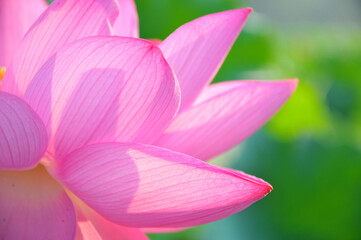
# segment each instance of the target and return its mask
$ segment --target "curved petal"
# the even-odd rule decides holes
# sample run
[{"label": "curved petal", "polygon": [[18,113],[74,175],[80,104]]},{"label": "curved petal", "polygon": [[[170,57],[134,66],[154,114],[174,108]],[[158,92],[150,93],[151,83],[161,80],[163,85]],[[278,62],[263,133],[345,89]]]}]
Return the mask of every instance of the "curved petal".
[{"label": "curved petal", "polygon": [[270,119],[288,99],[294,91],[297,85],[297,80],[279,81],[245,81],[241,80],[221,83],[212,85],[205,89],[196,101],[195,104],[177,115],[163,136],[153,144],[190,155],[203,160],[207,160],[220,154],[230,149],[251,135]]},{"label": "curved petal", "polygon": [[0,224],[0,239],[23,239],[30,240],[49,239],[56,240],[73,239],[75,232],[75,214],[72,203],[60,185],[48,175],[44,167],[40,165],[37,168],[26,171],[0,171],[0,215],[1,219]]},{"label": "curved petal", "polygon": [[46,128],[37,114],[21,99],[13,95],[0,91],[0,169],[5,169],[9,170],[14,169],[26,169],[34,167],[39,162],[47,147],[47,135]]},{"label": "curved petal", "polygon": [[126,36],[138,38],[139,37],[138,16],[136,6],[134,0],[117,0],[119,4],[119,14],[113,26],[114,34],[118,36]]},{"label": "curved petal", "polygon": [[140,39],[116,37],[89,37],[75,42],[56,54],[51,60],[46,63],[35,77],[26,94],[25,98],[43,120],[48,129],[52,134],[49,150],[58,158],[85,144],[114,141],[124,141],[147,142],[154,141],[166,128],[172,120],[179,106],[179,88],[167,63],[163,57],[160,50],[151,43]]},{"label": "curved petal", "polygon": [[181,105],[181,109],[183,109],[192,103],[204,87],[210,83],[221,65],[231,47],[246,21],[251,9],[238,9],[212,14],[199,18],[180,27],[159,45],[165,57],[174,70],[180,85],[182,98]]},{"label": "curved petal", "polygon": [[47,9],[28,31],[20,44],[12,62],[5,75],[3,89],[19,96],[23,96],[28,86],[36,73],[39,69],[47,60],[52,55],[63,46],[78,39],[89,36],[100,35],[109,35],[111,32],[110,27],[110,22],[114,22],[118,12],[118,7],[115,0],[55,0]]},{"label": "curved petal", "polygon": [[[127,227],[111,222],[100,215],[93,210],[77,199],[75,204],[77,217],[77,231],[75,240],[132,240],[147,240],[149,239],[140,229]],[[81,205],[81,207],[78,206]]]},{"label": "curved petal", "polygon": [[66,187],[82,200],[99,213],[110,220],[123,225],[133,227],[164,227],[168,228],[193,226],[219,220],[244,209],[254,202],[262,198],[271,191],[272,187],[263,181],[242,173],[236,173],[213,166],[189,156],[153,146],[137,144],[108,143],[87,146],[73,152],[59,161],[54,174]]},{"label": "curved petal", "polygon": [[1,31],[0,38],[0,66],[8,66],[21,40],[29,28],[46,8],[47,6],[45,0],[0,0],[0,27]]}]

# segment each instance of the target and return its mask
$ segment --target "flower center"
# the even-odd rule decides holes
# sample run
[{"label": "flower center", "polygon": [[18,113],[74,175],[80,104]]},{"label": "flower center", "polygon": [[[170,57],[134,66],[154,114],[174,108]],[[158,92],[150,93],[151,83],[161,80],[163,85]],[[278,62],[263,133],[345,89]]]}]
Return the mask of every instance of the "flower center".
[{"label": "flower center", "polygon": [[0,90],[1,88],[2,80],[4,76],[6,69],[5,67],[0,67]]},{"label": "flower center", "polygon": [[3,196],[7,195],[9,197],[18,201],[23,201],[40,202],[58,195],[63,191],[62,186],[54,179],[50,175],[42,164],[38,164],[35,168],[28,170],[21,170],[0,171],[0,195]]}]

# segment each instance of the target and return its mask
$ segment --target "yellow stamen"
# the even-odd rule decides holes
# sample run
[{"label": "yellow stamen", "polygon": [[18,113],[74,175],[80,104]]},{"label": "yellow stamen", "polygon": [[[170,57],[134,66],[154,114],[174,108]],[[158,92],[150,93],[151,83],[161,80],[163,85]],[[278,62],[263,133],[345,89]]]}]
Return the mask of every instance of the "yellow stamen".
[{"label": "yellow stamen", "polygon": [[5,67],[0,67],[0,90],[1,88],[2,80],[4,76],[6,69]]}]

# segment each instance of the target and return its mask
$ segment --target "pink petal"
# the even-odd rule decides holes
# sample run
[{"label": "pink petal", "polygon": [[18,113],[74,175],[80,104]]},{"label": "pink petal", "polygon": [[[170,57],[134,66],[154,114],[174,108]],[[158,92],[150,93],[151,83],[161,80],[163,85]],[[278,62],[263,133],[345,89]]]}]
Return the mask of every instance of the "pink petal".
[{"label": "pink petal", "polygon": [[75,240],[119,240],[117,239],[126,240],[146,240],[150,239],[139,229],[126,227],[111,222],[100,215],[88,207],[84,203],[80,203],[82,205],[81,209],[78,207],[76,207],[77,219],[77,232]]},{"label": "pink petal", "polygon": [[45,64],[35,77],[26,94],[25,98],[43,120],[48,129],[52,134],[49,150],[58,157],[62,156],[77,148],[90,143],[116,141],[124,141],[147,142],[154,141],[166,128],[172,120],[179,106],[179,88],[167,63],[163,57],[160,50],[151,43],[147,41],[139,39],[116,37],[88,37],[71,44]]},{"label": "pink petal", "polygon": [[46,128],[37,114],[21,99],[13,95],[0,91],[0,169],[4,170],[5,169],[9,170],[14,169],[26,169],[34,167],[39,162],[45,151],[47,146],[47,135]]},{"label": "pink petal", "polygon": [[13,55],[21,40],[24,35],[29,28],[46,8],[47,4],[44,0],[0,0],[0,27],[1,31],[0,38],[0,66],[7,66],[9,65]]},{"label": "pink petal", "polygon": [[126,36],[138,38],[139,37],[138,16],[136,6],[134,0],[117,0],[119,3],[119,14],[113,26],[114,34],[118,36]]},{"label": "pink petal", "polygon": [[174,70],[179,82],[182,96],[181,109],[190,105],[195,99],[204,87],[210,83],[214,77],[243,26],[252,9],[239,9],[237,10],[232,10],[205,16],[188,23],[180,27],[159,45],[165,57]]},{"label": "pink petal", "polygon": [[61,186],[49,176],[44,167],[38,166],[37,168],[26,171],[0,171],[0,239],[18,240],[22,239],[31,240],[47,239],[58,240],[73,239],[75,232],[75,215],[72,203],[65,193]]},{"label": "pink petal", "polygon": [[189,156],[148,145],[134,144],[109,143],[86,146],[73,152],[65,158],[59,161],[54,175],[71,191],[96,211],[110,220],[123,225],[133,227],[164,227],[168,228],[193,226],[219,220],[244,209],[254,202],[262,198],[271,191],[272,187],[263,181],[239,172],[233,172],[212,166],[207,163]]},{"label": "pink petal", "polygon": [[212,85],[205,89],[193,105],[179,114],[177,116],[161,138],[153,144],[190,155],[203,160],[207,160],[220,154],[230,149],[251,135],[270,119],[288,99],[294,91],[297,85],[297,80],[289,80],[287,81],[238,81],[226,82]]},{"label": "pink petal", "polygon": [[22,97],[37,71],[47,60],[51,56],[59,49],[66,44],[87,36],[102,35],[109,35],[111,31],[109,27],[110,22],[114,22],[118,12],[118,7],[114,0],[55,0],[47,9],[36,22],[27,33],[20,45],[9,68],[6,73],[3,85],[3,89]]}]

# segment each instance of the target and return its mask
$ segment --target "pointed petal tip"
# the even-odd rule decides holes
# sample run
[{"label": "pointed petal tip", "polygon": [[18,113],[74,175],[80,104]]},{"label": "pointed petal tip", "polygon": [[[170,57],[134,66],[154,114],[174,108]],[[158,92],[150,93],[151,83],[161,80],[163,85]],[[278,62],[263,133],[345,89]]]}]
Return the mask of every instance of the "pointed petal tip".
[{"label": "pointed petal tip", "polygon": [[261,179],[258,179],[263,182],[259,184],[258,189],[258,194],[256,195],[260,196],[257,198],[261,199],[268,195],[273,189],[272,185],[271,185],[267,182]]},{"label": "pointed petal tip", "polygon": [[289,85],[291,96],[294,93],[298,86],[299,82],[300,81],[296,78],[291,79],[283,80]]},{"label": "pointed petal tip", "polygon": [[187,23],[183,25],[176,30],[162,42],[159,46],[168,62],[172,67],[178,79],[182,94],[181,109],[185,109],[191,105],[205,86],[211,82],[226,57],[234,42],[243,28],[249,15],[252,10],[251,8],[241,8],[218,12],[203,16]]},{"label": "pointed petal tip", "polygon": [[259,180],[259,182],[255,184],[257,184],[257,186],[255,190],[255,199],[257,199],[259,200],[263,198],[269,194],[273,189],[272,185],[271,185],[267,182],[261,179],[257,179]]},{"label": "pointed petal tip", "polygon": [[266,182],[264,183],[266,183],[265,187],[264,196],[268,195],[273,189],[273,186],[270,184]]},{"label": "pointed petal tip", "polygon": [[272,185],[262,179],[259,178],[252,175],[247,174],[241,171],[239,171],[231,169],[226,169],[227,171],[232,173],[233,174],[237,177],[255,184],[255,188],[257,192],[257,193],[254,194],[261,197],[259,198],[262,198],[272,191],[273,189]]},{"label": "pointed petal tip", "polygon": [[282,89],[283,89],[283,92],[287,94],[288,97],[292,96],[297,88],[298,86],[299,80],[296,78],[288,78],[290,79],[285,79],[273,81],[268,81],[272,84],[276,84],[274,85],[277,86]]},{"label": "pointed petal tip", "polygon": [[297,78],[289,78],[291,79],[287,79],[283,80],[286,81],[290,83],[295,87],[297,87],[298,83],[299,83],[299,79]]},{"label": "pointed petal tip", "polygon": [[[242,8],[230,10],[223,12],[225,13],[229,12],[230,13],[232,12],[236,14],[234,15],[241,16],[246,18],[251,14],[249,13],[253,12],[253,8],[249,7],[245,8]],[[222,13],[221,11],[220,13]]]},{"label": "pointed petal tip", "polygon": [[245,8],[243,8],[237,9],[235,10],[241,11],[239,12],[250,14],[252,11],[253,13],[253,8],[249,7]]}]

